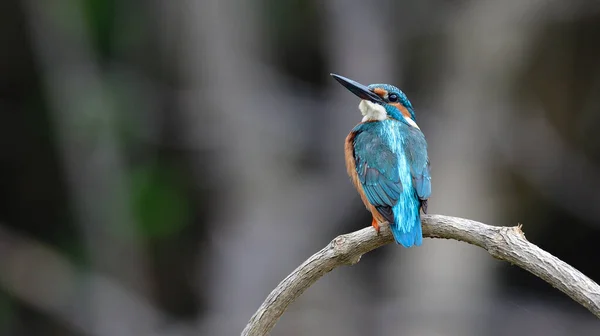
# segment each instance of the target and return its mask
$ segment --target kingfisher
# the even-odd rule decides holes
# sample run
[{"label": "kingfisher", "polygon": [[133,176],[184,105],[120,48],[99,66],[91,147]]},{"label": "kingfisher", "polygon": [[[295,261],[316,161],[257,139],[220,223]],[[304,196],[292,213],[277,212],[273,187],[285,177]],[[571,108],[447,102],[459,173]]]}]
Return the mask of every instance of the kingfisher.
[{"label": "kingfisher", "polygon": [[379,234],[380,224],[387,222],[397,243],[405,247],[418,246],[422,244],[422,230],[420,212],[427,213],[427,206],[431,191],[430,163],[428,156],[426,139],[416,122],[414,109],[407,97],[401,90],[391,84],[373,84],[366,86],[348,78],[332,73],[333,78],[361,99],[358,107],[363,117],[360,123],[353,128],[345,139],[345,159],[347,171],[365,206],[372,214],[372,225]]}]

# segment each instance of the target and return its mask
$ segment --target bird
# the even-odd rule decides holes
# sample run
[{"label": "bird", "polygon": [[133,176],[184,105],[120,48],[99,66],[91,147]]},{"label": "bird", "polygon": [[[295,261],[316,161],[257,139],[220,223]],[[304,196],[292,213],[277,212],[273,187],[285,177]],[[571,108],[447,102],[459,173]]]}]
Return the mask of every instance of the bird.
[{"label": "bird", "polygon": [[379,235],[380,225],[388,223],[396,243],[405,247],[420,246],[423,239],[420,212],[427,213],[428,201],[431,194],[431,184],[430,163],[427,150],[427,143],[424,135],[416,122],[415,111],[406,94],[395,86],[388,84],[373,84],[366,86],[348,78],[333,73],[329,74],[342,85],[361,99],[358,106],[363,118],[350,132],[345,140],[345,160],[347,171],[365,206],[372,214],[372,225]]}]

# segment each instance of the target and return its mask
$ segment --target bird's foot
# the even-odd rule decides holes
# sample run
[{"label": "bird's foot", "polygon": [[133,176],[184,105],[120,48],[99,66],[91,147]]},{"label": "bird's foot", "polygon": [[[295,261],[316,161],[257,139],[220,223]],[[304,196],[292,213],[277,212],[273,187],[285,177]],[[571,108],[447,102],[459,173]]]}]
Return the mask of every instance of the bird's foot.
[{"label": "bird's foot", "polygon": [[373,217],[371,225],[374,227],[377,233],[378,235],[380,231],[380,229],[379,225],[376,219],[374,218]]}]

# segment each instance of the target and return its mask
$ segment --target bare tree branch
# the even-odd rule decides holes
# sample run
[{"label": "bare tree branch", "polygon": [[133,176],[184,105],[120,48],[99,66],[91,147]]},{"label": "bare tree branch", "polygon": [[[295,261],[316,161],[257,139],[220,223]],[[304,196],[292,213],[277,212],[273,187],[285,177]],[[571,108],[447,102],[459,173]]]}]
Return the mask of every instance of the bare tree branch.
[{"label": "bare tree branch", "polygon": [[[521,230],[521,226],[511,227],[497,227],[466,219],[439,215],[423,215],[423,232],[425,237],[452,239],[466,242],[483,248],[494,258],[507,261],[524,269],[539,277],[561,291],[586,308],[600,319],[600,286],[576,269],[528,241]],[[270,294],[252,317],[242,333],[243,336],[255,336],[268,334],[289,305],[294,301],[309,287],[325,274],[342,265],[352,265],[358,262],[363,254],[380,247],[393,241],[389,227],[383,226],[379,235],[370,227],[351,233],[339,236],[333,240],[324,248],[309,258],[284,279]]]}]

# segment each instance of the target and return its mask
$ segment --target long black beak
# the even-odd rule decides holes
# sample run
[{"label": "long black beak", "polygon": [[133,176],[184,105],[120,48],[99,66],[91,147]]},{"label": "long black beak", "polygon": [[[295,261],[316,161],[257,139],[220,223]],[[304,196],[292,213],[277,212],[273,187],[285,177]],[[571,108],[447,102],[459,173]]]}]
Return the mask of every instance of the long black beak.
[{"label": "long black beak", "polygon": [[368,87],[348,78],[335,74],[331,73],[330,75],[335,79],[341,84],[361,99],[368,100],[375,103],[384,103],[384,100],[378,95],[369,89]]}]

